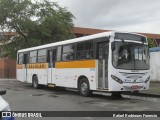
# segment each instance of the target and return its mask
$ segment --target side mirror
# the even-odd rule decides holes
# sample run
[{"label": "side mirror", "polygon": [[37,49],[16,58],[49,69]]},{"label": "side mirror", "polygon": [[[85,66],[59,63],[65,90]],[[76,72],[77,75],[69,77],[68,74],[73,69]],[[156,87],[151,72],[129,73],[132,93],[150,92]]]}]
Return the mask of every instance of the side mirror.
[{"label": "side mirror", "polygon": [[112,42],[111,45],[111,49],[114,50],[115,50],[115,42]]},{"label": "side mirror", "polygon": [[6,94],[6,90],[0,90],[0,95],[5,95]]}]

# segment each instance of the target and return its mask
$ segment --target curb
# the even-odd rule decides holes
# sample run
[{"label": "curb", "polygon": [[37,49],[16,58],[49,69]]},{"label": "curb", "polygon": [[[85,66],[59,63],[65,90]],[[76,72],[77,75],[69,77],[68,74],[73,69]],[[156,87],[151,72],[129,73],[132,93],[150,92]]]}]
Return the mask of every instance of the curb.
[{"label": "curb", "polygon": [[160,94],[156,94],[152,93],[154,94],[150,93],[126,93],[123,95],[131,95],[136,96],[149,97],[160,98]]}]

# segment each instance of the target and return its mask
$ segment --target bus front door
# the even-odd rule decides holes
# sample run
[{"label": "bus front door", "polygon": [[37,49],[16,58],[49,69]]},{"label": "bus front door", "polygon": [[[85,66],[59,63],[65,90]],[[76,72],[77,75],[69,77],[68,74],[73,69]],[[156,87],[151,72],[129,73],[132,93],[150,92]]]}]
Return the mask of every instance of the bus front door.
[{"label": "bus front door", "polygon": [[55,82],[54,73],[55,75],[55,69],[56,55],[56,49],[51,49],[53,50],[48,50],[48,83],[54,84]]},{"label": "bus front door", "polygon": [[98,88],[101,89],[107,89],[108,87],[108,56],[109,58],[108,54],[109,48],[109,43],[107,42],[100,42],[97,47],[98,49],[97,48],[98,52]]},{"label": "bus front door", "polygon": [[28,57],[28,53],[24,53],[23,56],[23,82],[27,82],[27,65]]}]

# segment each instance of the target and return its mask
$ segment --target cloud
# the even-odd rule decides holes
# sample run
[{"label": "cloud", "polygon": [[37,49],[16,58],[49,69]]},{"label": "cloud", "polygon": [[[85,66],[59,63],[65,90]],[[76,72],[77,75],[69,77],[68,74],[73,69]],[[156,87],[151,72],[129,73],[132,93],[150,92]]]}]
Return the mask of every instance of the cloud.
[{"label": "cloud", "polygon": [[69,11],[71,11],[76,18],[74,21],[75,26],[81,27],[85,27],[103,29],[120,30],[124,31],[143,32],[154,33],[158,33],[160,34],[160,10],[159,4],[160,6],[160,1],[158,0],[50,0],[52,1],[56,1],[62,6],[67,7]]}]

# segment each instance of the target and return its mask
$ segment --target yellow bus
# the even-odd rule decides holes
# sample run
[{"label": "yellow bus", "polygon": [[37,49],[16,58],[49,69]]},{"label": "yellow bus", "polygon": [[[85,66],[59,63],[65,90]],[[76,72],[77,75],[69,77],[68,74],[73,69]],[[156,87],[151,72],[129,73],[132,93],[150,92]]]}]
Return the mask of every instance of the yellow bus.
[{"label": "yellow bus", "polygon": [[149,72],[150,68],[149,61],[148,42],[146,37],[142,35],[134,33],[120,32],[105,32],[97,34],[63,41],[39,46],[25,49],[19,50],[17,54],[17,79],[23,82],[32,83],[33,87],[37,88],[41,85],[47,85],[51,87],[59,86],[69,88],[76,88],[82,96],[87,96],[91,95],[92,91],[116,92],[131,91],[136,91],[145,90],[149,88],[150,78]]}]

